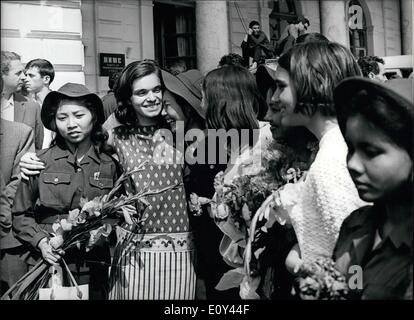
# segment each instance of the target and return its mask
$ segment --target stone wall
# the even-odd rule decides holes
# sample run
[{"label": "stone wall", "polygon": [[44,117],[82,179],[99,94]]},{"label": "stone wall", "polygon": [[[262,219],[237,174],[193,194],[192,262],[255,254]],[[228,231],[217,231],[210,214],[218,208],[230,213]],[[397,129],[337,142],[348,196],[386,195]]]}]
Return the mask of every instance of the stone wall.
[{"label": "stone wall", "polygon": [[83,42],[85,46],[85,57],[86,63],[85,72],[86,82],[90,89],[103,96],[108,89],[108,77],[103,77],[99,76],[99,53],[112,53],[125,54],[126,65],[127,63],[145,58],[154,58],[154,46],[152,1],[140,1],[128,0],[106,1],[82,0],[82,23],[84,27],[84,31]]},{"label": "stone wall", "polygon": [[1,1],[1,49],[15,52],[21,55],[23,64],[35,58],[43,58],[49,60],[54,66],[56,73],[55,78],[50,87],[55,90],[65,83],[70,81],[81,83],[85,83],[85,79],[83,70],[85,65],[84,58],[84,52],[82,42],[82,28],[81,7],[80,0],[74,0],[70,1]]}]

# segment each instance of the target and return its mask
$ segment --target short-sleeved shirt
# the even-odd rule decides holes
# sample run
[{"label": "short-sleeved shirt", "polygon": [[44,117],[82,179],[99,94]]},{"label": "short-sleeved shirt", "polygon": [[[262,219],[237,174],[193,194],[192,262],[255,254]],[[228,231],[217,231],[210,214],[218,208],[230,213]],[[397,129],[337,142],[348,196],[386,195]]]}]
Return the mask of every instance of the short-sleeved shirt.
[{"label": "short-sleeved shirt", "polygon": [[412,214],[407,214],[408,220],[396,227],[381,239],[381,242],[374,247],[376,231],[385,214],[384,208],[379,205],[374,205],[361,208],[353,212],[343,223],[334,253],[337,268],[350,279],[353,275],[352,284],[358,284],[357,273],[358,266],[362,268],[361,279],[362,289],[356,288],[353,292],[356,298],[367,299],[403,299],[411,282],[412,287],[412,275],[413,261],[412,251],[413,231]]}]

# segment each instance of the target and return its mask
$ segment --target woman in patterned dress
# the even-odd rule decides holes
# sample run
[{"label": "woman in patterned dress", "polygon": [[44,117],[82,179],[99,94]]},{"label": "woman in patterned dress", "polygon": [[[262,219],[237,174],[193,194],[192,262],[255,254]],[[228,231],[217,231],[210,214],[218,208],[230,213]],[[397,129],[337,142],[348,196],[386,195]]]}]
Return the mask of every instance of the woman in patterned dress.
[{"label": "woman in patterned dress", "polygon": [[[125,223],[118,228],[117,233],[118,242],[114,254],[110,280],[110,299],[194,299],[196,279],[194,268],[195,256],[192,234],[190,229],[183,183],[181,154],[171,145],[167,144],[160,133],[167,128],[167,124],[161,114],[163,107],[162,101],[164,88],[159,67],[151,59],[130,63],[121,73],[115,95],[118,102],[118,108],[115,113],[116,118],[123,125],[110,130],[109,142],[116,150],[121,164],[126,171],[132,170],[145,163],[144,170],[134,174],[125,186],[128,192],[137,193],[146,188],[154,191],[176,186],[147,198],[148,205],[143,212],[143,222],[137,225]],[[138,207],[139,213],[143,209]]]},{"label": "woman in patterned dress", "polygon": [[[162,139],[161,133],[163,129],[176,127],[172,121],[185,121],[185,131],[194,126],[194,119],[204,118],[204,111],[200,108],[198,100],[192,97],[187,86],[182,84],[176,77],[161,71],[152,59],[139,62],[134,62],[127,66],[121,76],[120,84],[115,94],[118,101],[119,109],[115,116],[103,125],[109,134],[108,145],[113,146],[125,171],[132,170],[147,161],[144,171],[137,172],[125,186],[128,192],[135,193],[141,191],[144,187],[155,191],[178,185],[176,188],[160,193],[148,198],[148,205],[142,217],[146,220],[138,229],[133,227],[131,218],[127,218],[125,223],[117,230],[118,242],[113,261],[110,284],[111,290],[110,299],[194,299],[195,292],[194,251],[186,207],[185,193],[182,185],[182,162],[180,158],[181,153],[177,152]],[[26,159],[20,163],[23,177],[37,175],[45,166],[32,152],[22,156]],[[188,122],[189,115],[192,121]],[[177,95],[172,95],[169,90]]]}]

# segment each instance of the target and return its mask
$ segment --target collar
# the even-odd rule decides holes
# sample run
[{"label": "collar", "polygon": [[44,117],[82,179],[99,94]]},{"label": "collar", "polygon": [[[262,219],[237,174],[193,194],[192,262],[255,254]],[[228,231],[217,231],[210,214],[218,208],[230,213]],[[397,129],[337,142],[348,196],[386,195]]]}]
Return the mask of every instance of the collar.
[{"label": "collar", "polygon": [[4,110],[11,107],[14,107],[14,96],[13,93],[7,101],[2,95],[1,100],[1,110]]},{"label": "collar", "polygon": [[[398,224],[399,225],[394,225],[389,234],[385,236],[385,238],[389,238],[396,248],[400,248],[404,243],[408,248],[412,249],[413,245],[413,219],[412,214],[408,215],[409,219],[406,222]],[[411,208],[407,207],[403,207],[399,209],[402,210],[411,210]],[[383,210],[386,211],[386,209]]]},{"label": "collar", "polygon": [[[354,216],[352,220],[349,221],[349,227],[354,228],[359,228],[361,231],[361,233],[366,235],[374,230],[377,230],[379,222],[384,219],[386,213],[383,205],[379,204],[374,204],[374,206],[370,206],[362,208],[360,214]],[[394,225],[392,229],[381,241],[385,241],[388,237],[393,244],[395,248],[400,248],[404,244],[408,247],[412,249],[413,245],[413,220],[412,215],[409,215],[410,219],[406,223],[402,223],[398,225]],[[400,210],[410,210],[410,207],[405,207]]]},{"label": "collar", "polygon": [[[72,164],[77,164],[76,159],[76,154],[74,154],[67,148],[62,148],[58,146],[54,146],[52,149],[52,157],[54,160],[58,160],[63,158],[67,158],[67,161]],[[91,145],[91,146],[88,151],[85,155],[80,163],[82,164],[87,163],[89,163],[88,159],[92,159],[93,160],[98,164],[102,161],[99,155],[99,151],[97,146]]]}]

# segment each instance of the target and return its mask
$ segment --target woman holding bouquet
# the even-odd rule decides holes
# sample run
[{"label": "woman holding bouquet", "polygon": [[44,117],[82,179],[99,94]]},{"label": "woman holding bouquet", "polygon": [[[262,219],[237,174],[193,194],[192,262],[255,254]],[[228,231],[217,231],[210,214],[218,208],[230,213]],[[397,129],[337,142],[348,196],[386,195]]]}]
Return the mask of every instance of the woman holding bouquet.
[{"label": "woman holding bouquet", "polygon": [[[144,166],[141,171],[132,175],[125,185],[126,191],[130,194],[136,194],[145,191],[155,191],[153,196],[147,197],[147,207],[137,206],[135,210],[135,217],[126,215],[125,220],[117,231],[118,242],[113,258],[110,279],[110,299],[194,299],[196,279],[194,268],[195,251],[187,211],[187,205],[183,185],[183,167],[182,154],[174,146],[173,142],[163,138],[168,137],[174,124],[172,121],[185,120],[188,112],[197,112],[197,117],[203,117],[203,111],[197,104],[197,99],[192,98],[178,79],[168,74],[162,73],[154,60],[143,60],[131,63],[121,72],[115,94],[118,104],[118,108],[115,113],[115,121],[107,126],[109,137],[107,143],[114,149],[125,172]],[[27,154],[27,162],[21,164],[27,175],[38,174],[43,167],[32,155]],[[171,93],[167,93],[166,83],[169,89],[185,101],[191,110],[183,111]],[[142,222],[137,223],[136,214]]]},{"label": "woman holding bouquet", "polygon": [[364,207],[351,213],[342,225],[334,253],[337,268],[349,279],[350,288],[354,294],[352,298],[371,299],[412,299],[413,243],[413,213],[412,209],[413,179],[413,125],[414,117],[413,94],[413,79],[403,79],[391,80],[383,84],[363,78],[352,78],[341,82],[335,90],[334,95],[339,124],[348,146],[348,154],[347,163],[349,172],[361,198],[369,202],[373,202],[373,206]]},{"label": "woman holding bouquet", "polygon": [[194,268],[195,258],[194,245],[187,212],[187,206],[183,183],[183,165],[180,153],[174,146],[163,138],[162,132],[169,127],[162,114],[164,105],[162,101],[165,88],[159,68],[154,60],[144,60],[130,63],[121,73],[115,93],[119,105],[114,115],[122,125],[111,130],[109,142],[114,146],[122,166],[127,171],[144,164],[144,170],[132,175],[130,180],[125,186],[127,192],[134,194],[146,189],[163,191],[147,198],[148,202],[146,208],[137,208],[138,214],[142,214],[143,223],[125,223],[117,230],[118,242],[114,255],[110,283],[110,299],[148,299],[152,300],[169,299],[194,299],[196,279]]},{"label": "woman holding bouquet", "polygon": [[270,121],[279,120],[282,125],[287,127],[296,126],[306,127],[319,141],[319,149],[303,183],[299,184],[302,188],[282,188],[275,196],[268,199],[260,210],[265,213],[266,206],[275,207],[276,214],[284,208],[283,199],[292,199],[289,204],[288,214],[297,236],[298,244],[293,247],[286,260],[287,269],[295,274],[300,270],[302,263],[312,263],[319,257],[331,257],[343,220],[354,210],[362,206],[364,202],[360,199],[346,167],[347,147],[338,126],[333,100],[333,89],[344,78],[361,75],[360,70],[350,51],[340,44],[328,42],[312,42],[295,47],[280,58],[275,72],[271,72],[276,84],[276,89],[272,98],[277,110],[272,107],[268,110]]},{"label": "woman holding bouquet", "polygon": [[[52,265],[57,265],[62,256],[52,247],[50,235],[54,232],[52,225],[58,219],[65,218],[70,210],[79,209],[81,197],[91,199],[108,193],[113,186],[118,174],[118,167],[116,161],[106,153],[105,143],[108,137],[102,128],[104,117],[102,102],[98,96],[89,92],[87,88],[81,84],[67,83],[58,90],[47,95],[43,104],[41,115],[44,126],[48,129],[56,132],[56,136],[50,148],[39,151],[37,155],[44,164],[44,170],[37,176],[31,176],[29,181],[22,181],[17,190],[13,212],[13,227],[17,238],[31,247],[31,251],[27,256],[27,263],[32,264],[39,256]],[[68,265],[78,284],[89,284],[89,299],[106,299],[108,291],[108,268],[110,261],[109,245],[105,243],[87,252],[83,249],[73,248],[64,253],[64,259]]]},{"label": "woman holding bouquet", "polygon": [[262,153],[271,141],[271,133],[268,125],[257,120],[258,111],[266,104],[261,97],[256,85],[254,77],[245,69],[237,66],[226,66],[209,72],[206,76],[203,85],[203,105],[206,109],[206,119],[208,130],[207,138],[198,142],[194,158],[206,160],[190,166],[190,178],[187,187],[193,198],[201,197],[213,199],[210,211],[208,206],[203,206],[194,211],[192,221],[195,227],[200,273],[201,278],[205,281],[207,299],[240,299],[238,283],[232,287],[238,288],[233,290],[215,289],[223,274],[231,269],[243,266],[243,252],[246,245],[246,230],[239,230],[230,215],[220,216],[217,209],[220,205],[220,200],[216,192],[217,186],[215,181],[218,173],[224,183],[229,184],[238,178],[247,175],[255,175],[262,169],[261,162]]}]

